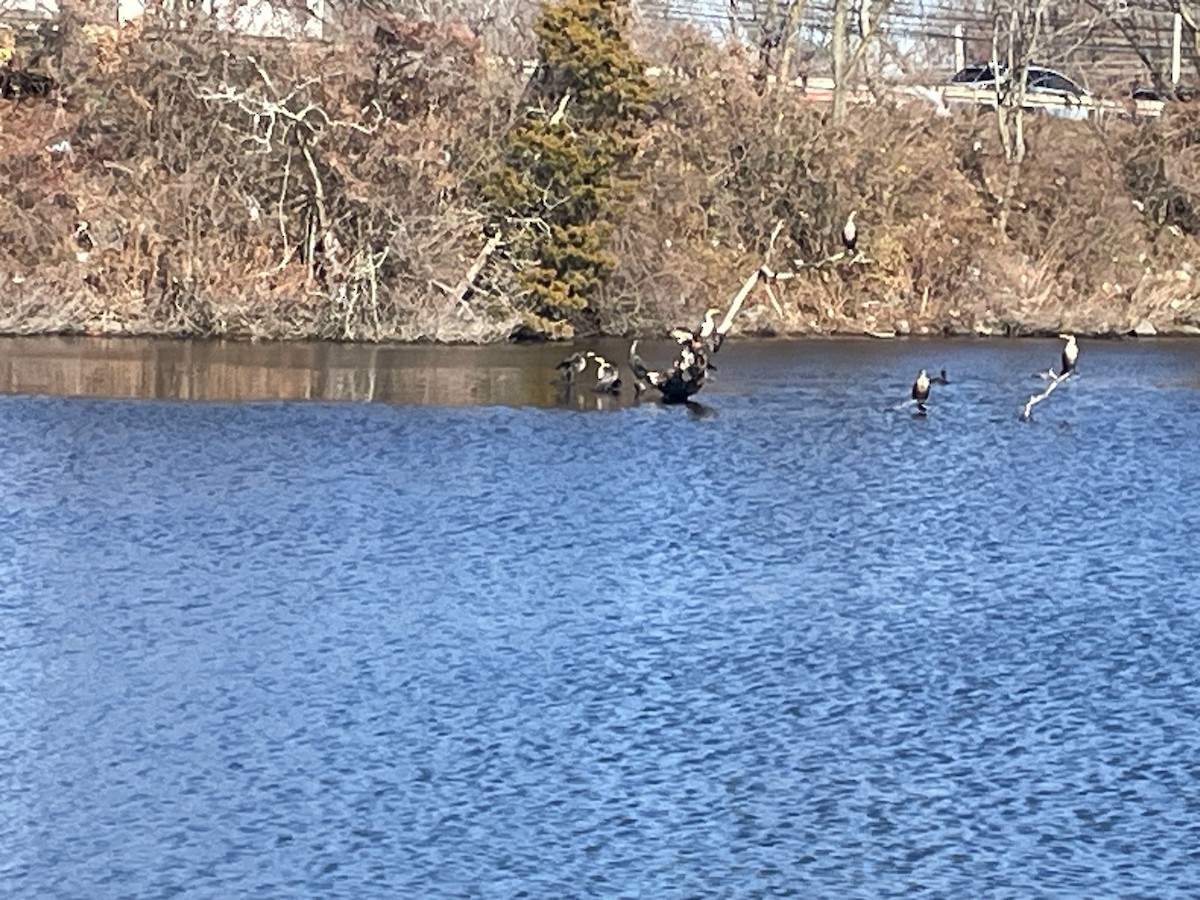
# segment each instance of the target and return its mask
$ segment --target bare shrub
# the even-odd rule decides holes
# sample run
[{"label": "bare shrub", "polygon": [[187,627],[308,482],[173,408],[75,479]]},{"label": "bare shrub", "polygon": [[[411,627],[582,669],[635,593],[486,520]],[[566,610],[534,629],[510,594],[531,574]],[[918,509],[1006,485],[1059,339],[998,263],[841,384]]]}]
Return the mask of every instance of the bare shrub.
[{"label": "bare shrub", "polygon": [[[703,72],[698,78],[668,78],[660,87],[660,112],[644,154],[640,198],[617,238],[621,262],[610,290],[609,308],[637,310],[656,323],[693,317],[706,306],[717,285],[733,286],[763,252],[776,221],[785,222],[779,256],[792,260],[802,275],[786,284],[786,320],[767,327],[797,331],[870,326],[907,315],[934,296],[940,304],[951,287],[961,284],[975,252],[962,237],[987,226],[987,218],[966,179],[956,171],[952,149],[958,137],[959,126],[926,116],[923,111],[887,106],[854,112],[843,127],[827,122],[827,108],[798,92],[758,93],[746,75],[746,59],[696,42],[684,32],[663,61],[668,69]],[[867,264],[813,266],[839,253],[841,228],[851,210],[858,210]],[[657,312],[648,308],[658,286],[662,288]]]},{"label": "bare shrub", "polygon": [[[58,295],[110,297],[107,312],[113,330],[270,337],[319,336],[341,339],[434,338],[464,334],[462,306],[447,301],[440,315],[432,314],[446,297],[438,279],[456,278],[477,250],[482,221],[462,184],[465,173],[490,155],[488,119],[506,108],[472,85],[479,57],[469,40],[422,29],[397,40],[394,30],[358,47],[243,41],[200,22],[186,31],[160,30],[151,38],[122,32],[100,60],[87,49],[90,32],[67,21],[58,56],[82,67],[64,70],[72,87],[64,109],[28,112],[37,137],[24,146],[8,146],[1,175],[7,182],[2,250],[14,271],[37,263],[26,284]],[[511,320],[502,302],[469,312],[471,339],[493,339]],[[55,141],[67,150],[47,151]]]}]

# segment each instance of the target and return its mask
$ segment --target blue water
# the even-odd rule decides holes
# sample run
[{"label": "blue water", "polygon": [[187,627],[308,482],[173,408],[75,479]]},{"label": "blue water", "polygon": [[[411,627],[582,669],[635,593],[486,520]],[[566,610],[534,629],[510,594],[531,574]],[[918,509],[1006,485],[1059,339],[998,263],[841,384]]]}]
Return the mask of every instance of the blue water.
[{"label": "blue water", "polygon": [[[1055,344],[731,345],[701,410],[621,403],[602,413],[523,406],[436,407],[302,403],[239,404],[0,397],[0,895],[16,897],[881,897],[1189,897],[1200,883],[1200,346],[1085,345],[1080,372],[1019,423],[1017,413],[1059,345]],[[896,407],[921,365],[950,369],[924,420]]]}]

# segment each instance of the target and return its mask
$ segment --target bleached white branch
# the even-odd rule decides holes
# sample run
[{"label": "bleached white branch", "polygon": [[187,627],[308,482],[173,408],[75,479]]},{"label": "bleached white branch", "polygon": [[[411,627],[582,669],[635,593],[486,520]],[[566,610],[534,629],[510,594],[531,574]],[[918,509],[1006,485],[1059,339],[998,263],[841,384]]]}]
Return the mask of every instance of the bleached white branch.
[{"label": "bleached white branch", "polygon": [[498,232],[490,237],[480,252],[469,266],[465,274],[455,288],[443,287],[454,300],[460,318],[473,319],[474,314],[466,300],[468,293],[472,290],[475,280],[483,269],[493,252],[501,245],[502,235]]},{"label": "bleached white branch", "polygon": [[1068,371],[1054,376],[1041,394],[1037,394],[1030,397],[1023,408],[1020,417],[1021,421],[1028,421],[1031,417],[1033,406],[1047,398],[1058,386],[1069,378],[1072,373]]},{"label": "bleached white branch", "polygon": [[847,260],[847,252],[843,250],[811,263],[807,263],[797,258],[792,261],[795,268],[800,269],[819,269],[845,260],[847,265],[870,263],[870,259],[860,252],[855,253]]},{"label": "bleached white branch", "polygon": [[[215,90],[202,90],[197,93],[198,98],[207,102],[232,105],[252,119],[253,133],[242,136],[247,141],[260,145],[265,151],[270,149],[278,123],[282,121],[306,127],[315,138],[327,127],[347,128],[366,134],[374,133],[383,119],[376,105],[377,121],[368,125],[333,118],[319,105],[310,101],[298,109],[293,109],[291,105],[298,95],[313,84],[318,82],[318,78],[307,78],[294,86],[290,92],[276,101],[249,90],[238,89],[223,83]],[[275,89],[266,75],[259,67],[259,73],[270,90]],[[265,121],[265,134],[257,134]]]}]

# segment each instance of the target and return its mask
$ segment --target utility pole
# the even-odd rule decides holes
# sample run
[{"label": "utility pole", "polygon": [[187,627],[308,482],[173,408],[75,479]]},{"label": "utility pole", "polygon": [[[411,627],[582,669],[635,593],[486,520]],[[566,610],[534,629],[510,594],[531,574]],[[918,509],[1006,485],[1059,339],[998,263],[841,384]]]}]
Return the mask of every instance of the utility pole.
[{"label": "utility pole", "polygon": [[[869,6],[869,0],[859,0],[858,15],[858,30],[860,45],[860,49],[865,49],[866,43],[872,34]],[[864,54],[861,59],[861,67],[867,80],[870,78],[869,64],[867,58]],[[859,55],[856,51],[855,58]],[[857,66],[854,71],[858,71]]]},{"label": "utility pole", "polygon": [[846,83],[847,67],[847,23],[850,0],[834,0],[834,10],[832,28],[832,52],[834,91],[832,116],[835,123],[844,121],[847,109]]},{"label": "utility pole", "polygon": [[1172,54],[1171,59],[1171,83],[1173,87],[1177,87],[1179,83],[1181,74],[1182,16],[1178,11],[1173,16]]}]

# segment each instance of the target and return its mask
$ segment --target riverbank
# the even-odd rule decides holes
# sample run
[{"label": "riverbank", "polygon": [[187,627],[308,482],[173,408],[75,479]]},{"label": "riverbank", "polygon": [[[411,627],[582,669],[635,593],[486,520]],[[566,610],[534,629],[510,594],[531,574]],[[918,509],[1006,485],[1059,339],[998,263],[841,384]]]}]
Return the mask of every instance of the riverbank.
[{"label": "riverbank", "polygon": [[[224,302],[209,301],[204,321],[188,320],[181,315],[163,316],[142,298],[128,299],[118,305],[104,295],[66,297],[20,277],[16,283],[0,284],[0,337],[36,336],[193,339],[247,342],[303,342],[333,340],[371,344],[487,344],[507,342],[498,335],[480,329],[473,334],[461,326],[452,332],[399,329],[365,336],[332,338],[316,314],[299,315],[296,305],[285,311],[248,302],[236,294]],[[766,299],[746,305],[729,332],[733,338],[867,338],[902,341],[909,338],[1048,338],[1067,331],[1092,339],[1200,337],[1200,325],[1195,318],[1169,314],[1151,317],[1130,312],[1127,304],[1093,305],[1082,315],[1077,311],[1027,316],[989,304],[974,310],[952,309],[931,317],[900,304],[859,318],[785,307],[782,314]],[[568,341],[611,337],[662,338],[671,327],[693,327],[700,317],[700,310],[681,309],[677,320],[632,323],[623,334],[597,332],[565,335]]]},{"label": "riverbank", "polygon": [[[887,99],[852,110],[846,125],[832,126],[821,109],[794,94],[758,90],[744,54],[673,34],[639,46],[647,61],[700,74],[658,81],[625,185],[629,201],[598,228],[604,244],[586,264],[604,275],[583,308],[552,317],[530,300],[528,244],[512,236],[531,222],[489,213],[481,185],[505,152],[501,138],[528,111],[525,74],[488,67],[468,35],[430,30],[406,36],[405,56],[386,40],[319,46],[252,45],[223,32],[158,33],[151,41],[132,27],[97,40],[95,29],[64,28],[54,64],[62,101],[4,102],[0,130],[0,333],[164,336],[264,340],[474,343],[663,334],[729,302],[745,276],[769,258],[773,270],[795,275],[753,295],[731,335],[1050,335],[1196,334],[1200,329],[1200,190],[1193,190],[1200,149],[1191,136],[1200,113],[1181,104],[1151,123],[1109,119],[1099,125],[1033,116],[1026,121],[1029,150],[1010,199],[1001,188],[1009,174],[991,113],[936,116],[931,107]],[[857,210],[858,256],[840,257],[842,223]],[[1010,210],[1003,232],[996,223],[1002,204]]]}]

